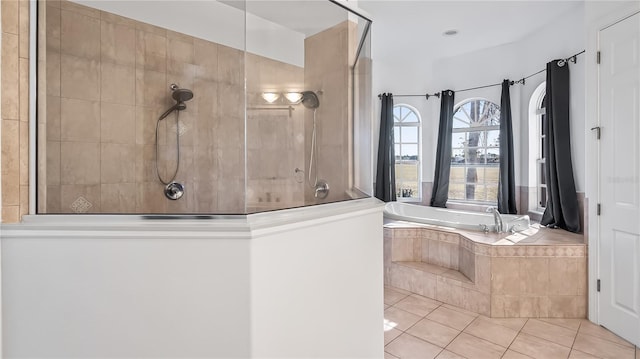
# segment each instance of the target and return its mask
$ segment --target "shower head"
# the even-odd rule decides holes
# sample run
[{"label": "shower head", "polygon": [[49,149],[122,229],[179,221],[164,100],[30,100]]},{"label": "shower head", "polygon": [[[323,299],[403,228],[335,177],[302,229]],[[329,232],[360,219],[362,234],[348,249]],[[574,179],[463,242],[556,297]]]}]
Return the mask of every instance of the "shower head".
[{"label": "shower head", "polygon": [[319,99],[315,92],[311,91],[305,91],[301,92],[302,97],[301,102],[306,108],[315,109],[319,107]]},{"label": "shower head", "polygon": [[194,96],[192,91],[188,89],[179,88],[175,88],[174,90],[173,88],[172,98],[179,103],[191,100]]},{"label": "shower head", "polygon": [[170,88],[172,91],[172,97],[177,103],[171,107],[160,116],[158,121],[161,121],[174,111],[181,111],[186,109],[186,105],[184,102],[192,99],[194,95],[192,91],[188,89],[184,89],[180,88],[177,84],[171,84]]}]

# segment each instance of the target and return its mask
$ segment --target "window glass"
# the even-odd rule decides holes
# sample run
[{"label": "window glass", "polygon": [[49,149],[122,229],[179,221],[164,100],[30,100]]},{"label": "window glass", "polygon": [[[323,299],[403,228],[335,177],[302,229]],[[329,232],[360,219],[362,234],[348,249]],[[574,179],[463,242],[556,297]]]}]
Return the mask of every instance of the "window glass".
[{"label": "window glass", "polygon": [[500,109],[498,105],[489,101],[480,99],[467,100],[455,110],[453,118],[452,151],[449,191],[449,199],[461,201],[488,203],[496,203],[499,172],[500,147],[499,130]]},{"label": "window glass", "polygon": [[396,181],[397,200],[420,201],[421,195],[421,187],[420,176],[421,172],[420,145],[420,117],[418,112],[413,108],[407,105],[396,105],[393,110],[394,118],[394,137]]}]

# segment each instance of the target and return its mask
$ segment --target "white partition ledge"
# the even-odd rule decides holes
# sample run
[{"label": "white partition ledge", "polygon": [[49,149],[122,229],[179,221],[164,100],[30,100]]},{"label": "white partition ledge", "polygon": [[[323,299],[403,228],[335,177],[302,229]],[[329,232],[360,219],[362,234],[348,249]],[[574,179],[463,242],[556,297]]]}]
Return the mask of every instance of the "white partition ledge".
[{"label": "white partition ledge", "polygon": [[303,208],[240,216],[229,216],[210,219],[144,219],[139,216],[87,216],[65,215],[27,216],[22,224],[1,226],[4,356],[9,357],[99,357],[103,358],[162,357],[383,357],[383,315],[382,204],[372,198]]}]

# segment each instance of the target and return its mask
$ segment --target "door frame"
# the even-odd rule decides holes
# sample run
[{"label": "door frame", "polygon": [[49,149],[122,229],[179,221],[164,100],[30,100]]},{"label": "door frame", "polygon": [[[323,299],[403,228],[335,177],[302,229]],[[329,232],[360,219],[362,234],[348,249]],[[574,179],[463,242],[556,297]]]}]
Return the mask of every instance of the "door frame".
[{"label": "door frame", "polygon": [[592,5],[592,9],[587,8],[586,19],[587,42],[586,47],[585,111],[586,115],[585,119],[586,191],[587,219],[586,223],[585,234],[588,245],[588,319],[595,323],[600,324],[598,295],[596,284],[600,274],[599,261],[599,235],[600,229],[599,218],[596,212],[596,207],[599,200],[599,188],[600,146],[595,134],[589,129],[600,125],[599,106],[599,67],[596,61],[596,54],[599,49],[599,37],[600,31],[622,20],[640,12],[640,2],[631,1],[626,3]]}]

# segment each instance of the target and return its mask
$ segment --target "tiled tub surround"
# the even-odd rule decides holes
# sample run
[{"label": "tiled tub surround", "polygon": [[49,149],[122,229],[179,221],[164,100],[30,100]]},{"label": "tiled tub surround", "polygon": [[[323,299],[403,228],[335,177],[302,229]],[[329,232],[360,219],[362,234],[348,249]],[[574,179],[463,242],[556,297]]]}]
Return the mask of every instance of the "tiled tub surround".
[{"label": "tiled tub surround", "polygon": [[492,317],[527,317],[586,318],[587,302],[587,248],[581,236],[560,230],[552,230],[534,225],[530,229],[514,234],[500,234],[458,230],[454,231],[447,228],[396,221],[388,221],[384,229],[385,284],[406,290],[478,313]]}]

